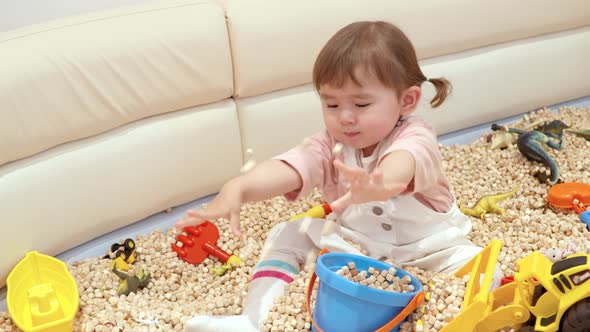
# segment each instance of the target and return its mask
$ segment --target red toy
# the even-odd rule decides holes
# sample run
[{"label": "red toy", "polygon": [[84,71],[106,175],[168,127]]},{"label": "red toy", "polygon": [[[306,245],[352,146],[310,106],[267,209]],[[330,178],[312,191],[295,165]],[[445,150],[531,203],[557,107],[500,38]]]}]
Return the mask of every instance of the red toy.
[{"label": "red toy", "polygon": [[180,258],[192,264],[196,265],[202,262],[209,255],[213,255],[225,263],[231,263],[237,265],[240,263],[240,259],[236,255],[231,255],[219,248],[216,244],[219,237],[219,232],[217,227],[212,222],[207,221],[195,226],[188,226],[183,229],[188,235],[188,236],[181,234],[177,235],[176,240],[181,242],[184,246],[180,247],[175,244],[172,245],[172,250],[176,252]]}]

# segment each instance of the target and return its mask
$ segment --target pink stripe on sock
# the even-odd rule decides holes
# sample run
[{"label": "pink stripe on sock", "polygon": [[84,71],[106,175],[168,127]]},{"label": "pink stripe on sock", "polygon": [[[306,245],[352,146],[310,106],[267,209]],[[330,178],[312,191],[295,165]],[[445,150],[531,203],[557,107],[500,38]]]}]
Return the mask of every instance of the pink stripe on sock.
[{"label": "pink stripe on sock", "polygon": [[264,277],[271,277],[275,278],[280,279],[288,283],[291,283],[294,279],[288,275],[282,272],[273,270],[266,270],[262,271],[259,271],[254,274],[251,280]]}]

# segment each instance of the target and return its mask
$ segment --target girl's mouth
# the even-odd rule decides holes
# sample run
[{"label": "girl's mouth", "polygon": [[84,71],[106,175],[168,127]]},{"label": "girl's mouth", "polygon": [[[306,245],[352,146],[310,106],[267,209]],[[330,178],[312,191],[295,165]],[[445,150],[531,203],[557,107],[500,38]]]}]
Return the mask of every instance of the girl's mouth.
[{"label": "girl's mouth", "polygon": [[345,132],[344,135],[350,138],[354,137],[360,134],[360,132]]}]

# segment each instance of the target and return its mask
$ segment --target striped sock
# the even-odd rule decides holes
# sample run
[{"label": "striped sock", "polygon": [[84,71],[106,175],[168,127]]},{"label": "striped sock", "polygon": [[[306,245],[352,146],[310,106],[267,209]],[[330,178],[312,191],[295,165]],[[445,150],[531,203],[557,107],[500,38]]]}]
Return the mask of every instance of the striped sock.
[{"label": "striped sock", "polygon": [[267,260],[259,262],[254,270],[255,272],[250,283],[247,297],[244,306],[242,314],[233,316],[196,316],[185,323],[185,331],[190,332],[256,332],[262,329],[263,323],[269,312],[272,307],[274,298],[283,294],[286,285],[292,282],[295,276],[299,273],[299,269],[292,265],[281,260]]},{"label": "striped sock", "polygon": [[293,281],[295,276],[299,273],[299,269],[288,263],[284,261],[280,260],[264,260],[257,264],[255,268],[255,272],[252,278],[252,282],[256,279],[266,277],[279,279],[289,283]]}]

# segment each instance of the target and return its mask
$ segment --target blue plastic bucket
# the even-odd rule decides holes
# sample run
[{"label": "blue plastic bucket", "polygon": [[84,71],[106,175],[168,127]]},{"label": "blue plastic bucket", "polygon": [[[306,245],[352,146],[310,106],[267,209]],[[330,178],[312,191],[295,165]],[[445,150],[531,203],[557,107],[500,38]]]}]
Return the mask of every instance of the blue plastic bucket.
[{"label": "blue plastic bucket", "polygon": [[[315,272],[308,286],[308,303],[316,274],[320,281],[313,316],[312,331],[319,332],[315,325],[325,332],[352,332],[375,331],[385,326],[401,313],[397,324],[388,331],[398,332],[401,322],[423,302],[422,285],[416,278],[404,270],[396,268],[397,274],[400,278],[406,275],[411,277],[411,283],[416,291],[409,293],[399,293],[372,288],[351,281],[335,273],[350,262],[354,262],[358,271],[366,270],[370,267],[382,270],[391,268],[389,264],[367,257],[343,253],[328,253],[319,256],[316,265]],[[407,307],[406,312],[402,312]]]}]

